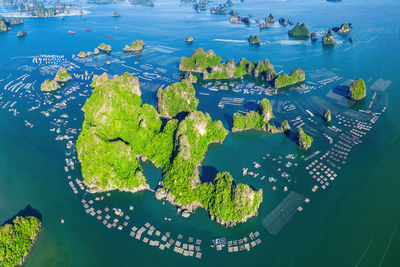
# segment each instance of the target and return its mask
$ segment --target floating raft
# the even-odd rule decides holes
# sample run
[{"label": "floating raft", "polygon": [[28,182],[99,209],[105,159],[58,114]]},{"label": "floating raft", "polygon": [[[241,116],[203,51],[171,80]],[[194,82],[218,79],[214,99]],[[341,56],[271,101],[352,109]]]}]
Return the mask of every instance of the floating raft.
[{"label": "floating raft", "polygon": [[288,195],[277,207],[276,206],[272,212],[268,215],[262,219],[262,223],[266,230],[271,234],[276,235],[293,216],[296,212],[299,205],[303,203],[304,199],[303,195],[296,193],[293,191],[288,194]]}]

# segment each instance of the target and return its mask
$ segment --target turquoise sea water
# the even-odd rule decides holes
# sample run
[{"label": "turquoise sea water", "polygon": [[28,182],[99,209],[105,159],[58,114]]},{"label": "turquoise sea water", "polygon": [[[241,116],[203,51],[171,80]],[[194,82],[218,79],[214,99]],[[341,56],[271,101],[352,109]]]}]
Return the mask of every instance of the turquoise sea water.
[{"label": "turquoise sea water", "polygon": [[[400,111],[398,104],[400,81],[398,74],[400,27],[398,12],[400,5],[397,1],[347,1],[336,3],[314,1],[234,1],[233,9],[243,16],[252,13],[255,17],[266,17],[269,13],[295,21],[305,22],[311,31],[320,32],[347,22],[355,24],[348,37],[334,35],[339,42],[332,48],[323,47],[320,41],[302,43],[287,37],[287,28],[279,26],[260,32],[256,26],[230,25],[227,16],[214,16],[207,12],[198,14],[189,6],[170,1],[156,1],[154,8],[131,6],[127,3],[84,6],[91,13],[82,17],[26,19],[24,24],[0,35],[0,88],[1,92],[0,163],[0,222],[4,222],[28,204],[42,212],[43,228],[26,266],[133,266],[186,265],[237,266],[248,264],[261,266],[399,266],[400,233],[398,228],[400,204],[398,197],[400,184],[398,171],[400,127],[397,122]],[[93,206],[97,208],[112,207],[128,210],[130,205],[134,206],[130,223],[141,226],[149,222],[161,231],[202,239],[202,258],[184,257],[171,249],[163,251],[130,237],[128,230],[108,229],[94,217],[87,215],[80,201],[92,197],[83,193],[74,195],[65,172],[66,141],[55,141],[57,134],[48,130],[52,128],[80,128],[83,118],[81,107],[89,94],[88,81],[77,78],[59,92],[60,99],[50,96],[43,97],[39,88],[40,83],[54,74],[49,66],[56,64],[54,58],[42,64],[33,61],[41,55],[61,55],[67,64],[71,62],[79,66],[71,72],[81,74],[86,70],[99,74],[105,69],[111,74],[120,74],[125,71],[137,72],[127,66],[139,69],[139,77],[148,78],[152,72],[169,79],[142,80],[143,101],[154,104],[156,89],[177,80],[179,57],[189,55],[198,47],[212,49],[225,60],[232,57],[237,61],[242,57],[255,61],[267,58],[276,66],[276,70],[289,72],[298,66],[306,71],[307,80],[319,85],[306,93],[307,89],[286,92],[268,97],[276,110],[276,120],[302,118],[315,140],[312,150],[305,153],[298,150],[293,141],[282,135],[268,135],[255,132],[229,134],[223,145],[212,145],[203,163],[202,175],[216,171],[230,171],[236,180],[264,190],[264,198],[258,216],[232,229],[225,229],[210,220],[204,210],[199,210],[188,219],[176,216],[174,207],[156,200],[150,191],[135,194],[111,192],[111,196]],[[315,182],[305,170],[304,158],[317,151],[325,152],[330,146],[321,133],[311,131],[325,127],[317,115],[311,119],[303,109],[308,109],[317,114],[322,111],[318,101],[332,105],[337,115],[349,110],[367,109],[374,90],[377,94],[373,112],[380,112],[387,107],[360,144],[353,148],[334,182],[324,190],[310,191]],[[213,91],[197,84],[200,111],[210,112],[213,119],[220,119],[228,129],[233,112],[254,109],[255,103],[264,95],[237,93],[230,90]],[[261,222],[292,190],[312,200],[275,235],[269,234]],[[335,100],[327,96],[334,87],[358,77],[365,79],[370,90],[365,101],[354,107],[344,99]],[[210,246],[210,241],[218,236],[236,241],[254,231],[259,231],[262,243],[247,251],[232,253],[226,251],[218,252]],[[262,157],[268,154],[275,158],[293,153],[299,165],[291,170],[291,183],[277,176],[275,163]],[[90,61],[75,60],[73,55],[93,49],[101,42],[112,44],[113,54]],[[146,48],[141,56],[125,57],[122,48],[138,38],[146,41]],[[23,83],[36,83],[22,94],[7,90],[21,75],[29,74]],[[149,165],[145,165],[145,173],[153,190],[160,178],[160,172]],[[244,98],[239,106],[228,105],[217,107],[223,97]],[[264,43],[260,47],[249,46],[246,40],[250,34],[259,34]],[[57,108],[48,118],[41,113],[64,100],[68,101],[65,108]],[[263,175],[278,177],[276,192],[271,189],[273,184],[259,178]],[[242,167],[261,173],[257,178],[242,175]],[[374,83],[381,78],[390,84],[385,91]],[[298,107],[294,112],[284,112],[285,101]],[[16,34],[21,28],[29,33],[24,39],[17,39]],[[183,40],[190,34],[196,41],[189,46]],[[319,81],[336,77],[337,81],[322,85]],[[70,174],[79,179],[79,166],[75,164],[76,170]],[[115,11],[123,15],[119,18],[109,17]],[[346,40],[350,35],[356,40],[352,45]],[[260,163],[262,167],[256,171],[252,162]],[[341,128],[338,117],[331,124]],[[56,119],[68,120],[67,127]],[[33,128],[27,127],[25,121],[33,123]],[[289,192],[283,192],[282,186],[288,186]],[[80,89],[68,94],[73,86]],[[108,68],[104,63],[108,60],[112,62]],[[68,119],[62,118],[61,114],[68,114]],[[38,109],[27,111],[40,104]],[[19,112],[15,117],[13,108]]]}]

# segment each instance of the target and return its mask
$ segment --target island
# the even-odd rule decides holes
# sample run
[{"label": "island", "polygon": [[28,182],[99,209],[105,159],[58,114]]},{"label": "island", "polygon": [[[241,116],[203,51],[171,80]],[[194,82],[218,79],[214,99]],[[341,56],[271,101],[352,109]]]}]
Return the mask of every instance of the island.
[{"label": "island", "polygon": [[131,45],[125,45],[125,46],[123,50],[126,52],[134,52],[143,50],[143,48],[145,44],[142,40],[138,40],[134,41]]},{"label": "island", "polygon": [[260,44],[261,41],[259,36],[257,35],[250,35],[249,39],[248,40],[250,44]]},{"label": "island", "polygon": [[0,260],[1,266],[13,266],[22,265],[32,248],[41,230],[42,225],[40,220],[33,216],[17,216],[10,222],[6,223],[0,227]]},{"label": "island", "polygon": [[41,91],[45,92],[49,92],[58,90],[59,89],[66,83],[70,80],[72,80],[72,78],[70,74],[68,73],[66,68],[64,67],[60,67],[60,68],[56,74],[54,79],[52,80],[46,79],[41,85]]},{"label": "island", "polygon": [[25,31],[20,31],[17,33],[17,37],[23,37],[27,35],[27,32]]},{"label": "island", "polygon": [[83,51],[81,51],[78,55],[79,58],[86,58],[88,56],[87,53],[86,53]]},{"label": "island", "polygon": [[6,32],[10,30],[12,25],[18,25],[24,23],[24,20],[20,18],[10,19],[6,19],[2,17],[0,17],[0,32]]},{"label": "island", "polygon": [[199,102],[195,95],[195,90],[192,84],[187,80],[185,79],[180,82],[175,83],[171,85],[164,89],[159,89],[157,93],[157,109],[160,115],[164,117],[171,118],[182,112],[186,112],[188,113],[197,110],[197,106]]},{"label": "island", "polygon": [[[56,1],[51,3],[45,3],[42,1],[37,1],[21,0],[17,1],[13,0],[3,0],[2,2],[5,7],[14,9],[18,12],[26,17],[52,17],[63,14],[68,14],[73,9],[77,7],[77,4],[67,3],[61,3],[60,1]],[[49,5],[52,4],[52,6]]]},{"label": "island", "polygon": [[111,45],[106,45],[105,43],[101,43],[97,48],[102,51],[107,53],[111,52],[112,48],[111,50]]},{"label": "island", "polygon": [[[191,72],[193,75],[196,74],[200,76],[205,80],[222,79],[238,79],[243,77],[246,75],[258,79],[266,81],[277,88],[286,87],[304,81],[305,77],[304,72],[300,69],[296,69],[291,75],[285,74],[278,75],[274,69],[274,67],[267,58],[263,61],[255,62],[250,62],[243,58],[236,64],[230,59],[221,64],[222,58],[216,55],[211,49],[206,52],[201,48],[197,48],[190,57],[181,57],[179,68],[180,72]],[[278,79],[276,83],[274,81]]]},{"label": "island", "polygon": [[340,33],[344,34],[348,34],[350,32],[350,28],[348,24],[342,24],[338,31]]},{"label": "island", "polygon": [[[138,79],[127,72],[111,79],[105,74],[93,77],[92,85],[94,89],[92,94],[83,107],[85,118],[76,145],[83,178],[88,192],[94,193],[115,190],[133,192],[149,189],[141,164],[142,161],[149,161],[162,170],[162,179],[157,188],[155,195],[157,199],[163,199],[178,207],[179,212],[185,217],[198,208],[204,208],[209,214],[210,218],[227,227],[243,222],[258,214],[258,209],[262,201],[262,189],[256,190],[247,185],[235,183],[232,176],[225,172],[219,172],[211,182],[201,182],[198,169],[211,143],[222,143],[228,133],[221,121],[213,121],[209,114],[191,109],[186,116],[163,121],[154,106],[142,103],[141,92]],[[182,103],[186,96],[179,94],[168,98]],[[167,107],[167,110],[177,113],[184,111],[174,107]],[[174,89],[169,89],[167,93],[174,93]],[[182,108],[187,109],[183,104]]]},{"label": "island", "polygon": [[191,43],[195,40],[194,39],[192,36],[188,36],[185,40],[185,42],[190,43]]},{"label": "island", "polygon": [[289,36],[296,37],[302,37],[300,38],[309,37],[310,35],[310,33],[308,29],[304,23],[300,23],[298,22],[296,26],[290,30],[288,32]]},{"label": "island", "polygon": [[349,98],[353,100],[360,100],[365,98],[366,94],[366,86],[364,80],[361,78],[359,78],[356,80],[350,85],[349,90]]},{"label": "island", "polygon": [[115,17],[121,17],[121,14],[120,14],[116,12],[115,12],[110,16]]},{"label": "island", "polygon": [[323,117],[326,122],[330,122],[331,120],[331,112],[330,110],[326,110],[323,115]]},{"label": "island", "polygon": [[286,133],[290,130],[290,126],[287,120],[282,122],[279,128],[276,127],[269,122],[274,118],[271,104],[268,99],[264,98],[259,103],[258,107],[256,111],[251,111],[244,115],[239,112],[234,113],[233,118],[232,128],[232,132],[237,132],[251,130],[265,131],[271,134],[280,133]]},{"label": "island", "polygon": [[285,73],[277,76],[274,80],[274,87],[280,89],[278,88],[282,88],[297,84],[305,81],[305,74],[303,70],[299,68],[298,68],[294,70],[291,75],[289,75]]},{"label": "island", "polygon": [[251,23],[250,18],[248,17],[235,16],[231,16],[229,19],[229,22],[239,24],[237,23],[242,23],[248,25]]},{"label": "island", "polygon": [[244,131],[253,129],[256,130],[266,131],[267,127],[266,126],[270,120],[274,118],[272,107],[268,99],[264,98],[259,103],[258,107],[256,111],[251,111],[244,115],[239,112],[234,113],[233,118],[232,132]]},{"label": "island", "polygon": [[318,40],[317,34],[314,32],[312,33],[311,34],[311,40],[315,42],[316,41]]},{"label": "island", "polygon": [[308,150],[311,146],[313,141],[313,138],[305,133],[301,127],[298,130],[297,139],[297,143],[300,148],[304,150]]},{"label": "island", "polygon": [[334,37],[332,32],[330,30],[328,33],[323,35],[323,37],[322,41],[324,45],[334,45],[335,43]]}]

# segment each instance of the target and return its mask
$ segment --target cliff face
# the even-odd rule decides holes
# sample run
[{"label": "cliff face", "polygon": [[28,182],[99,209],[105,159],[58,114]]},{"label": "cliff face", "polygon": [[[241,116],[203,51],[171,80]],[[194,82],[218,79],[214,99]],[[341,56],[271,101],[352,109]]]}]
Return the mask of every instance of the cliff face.
[{"label": "cliff face", "polygon": [[305,133],[302,128],[299,128],[298,130],[297,141],[300,148],[304,150],[308,150],[311,146],[313,141],[313,138]]},{"label": "cliff face", "polygon": [[[105,74],[93,78],[94,91],[84,106],[85,118],[76,146],[84,180],[89,192],[101,192],[111,190],[116,190],[134,192],[149,188],[140,165],[140,159],[149,160],[163,171],[163,177],[156,194],[157,199],[165,199],[178,207],[184,216],[187,216],[198,207],[204,207],[219,223],[229,226],[245,221],[250,217],[257,215],[258,208],[262,200],[262,190],[256,191],[245,185],[234,185],[232,176],[215,177],[214,182],[200,183],[198,168],[210,144],[215,142],[222,143],[228,132],[223,126],[221,121],[213,121],[209,115],[196,110],[198,101],[195,97],[193,86],[186,80],[159,91],[160,111],[171,115],[183,109],[189,112],[183,120],[171,119],[165,123],[160,119],[160,115],[153,106],[142,104],[141,96],[138,80],[128,73],[115,77],[111,79]],[[214,200],[223,198],[222,191],[215,187],[231,193],[232,198],[225,201],[223,206]],[[231,181],[226,183],[222,180]]]}]

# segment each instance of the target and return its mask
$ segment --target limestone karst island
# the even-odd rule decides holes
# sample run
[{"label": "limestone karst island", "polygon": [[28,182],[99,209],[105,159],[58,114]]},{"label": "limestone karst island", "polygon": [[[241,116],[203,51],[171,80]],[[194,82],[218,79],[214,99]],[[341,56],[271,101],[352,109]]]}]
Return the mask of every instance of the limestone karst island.
[{"label": "limestone karst island", "polygon": [[393,0],[317,0],[313,1],[195,0],[1,0],[0,5],[0,192],[0,267],[27,266],[105,266],[217,266],[326,267],[349,266],[400,266],[400,214],[398,166],[400,145],[400,127],[397,122],[400,112],[396,105],[400,90],[399,62],[400,2]]}]

